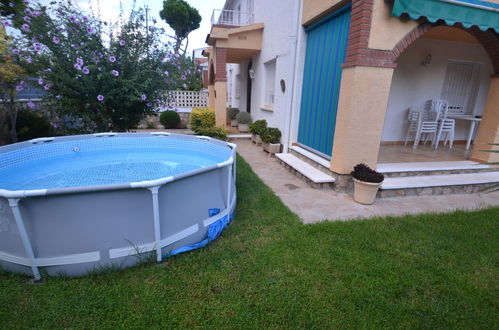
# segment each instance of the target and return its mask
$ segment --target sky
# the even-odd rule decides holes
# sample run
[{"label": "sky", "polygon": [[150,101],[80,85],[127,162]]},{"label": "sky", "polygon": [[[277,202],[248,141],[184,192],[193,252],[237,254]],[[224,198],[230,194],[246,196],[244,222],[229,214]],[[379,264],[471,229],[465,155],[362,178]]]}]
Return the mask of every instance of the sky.
[{"label": "sky", "polygon": [[[192,53],[192,50],[206,46],[205,42],[207,34],[210,32],[211,22],[211,16],[214,9],[222,9],[225,2],[225,0],[186,0],[190,5],[198,10],[202,18],[199,28],[189,34],[189,41],[188,52]],[[125,13],[129,12],[133,0],[77,0],[81,8],[85,10],[90,10],[91,7],[95,12],[98,4],[100,5],[101,18],[106,21],[115,21],[119,13],[120,2],[122,3]],[[173,35],[174,31],[166,24],[166,22],[160,19],[159,14],[163,7],[163,0],[157,0],[149,1],[145,0],[136,0],[136,7],[143,7],[148,6],[150,10],[150,17],[157,19],[159,27],[163,27],[169,35]]]}]

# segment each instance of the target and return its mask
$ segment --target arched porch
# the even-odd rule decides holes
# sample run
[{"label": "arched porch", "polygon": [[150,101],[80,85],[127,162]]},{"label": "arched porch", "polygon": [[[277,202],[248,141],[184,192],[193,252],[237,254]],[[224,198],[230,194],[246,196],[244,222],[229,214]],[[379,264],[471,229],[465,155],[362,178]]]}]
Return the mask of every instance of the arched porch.
[{"label": "arched porch", "polygon": [[[498,123],[493,109],[499,106],[493,95],[497,92],[497,84],[494,84],[497,62],[493,62],[494,56],[493,33],[481,31],[477,28],[465,29],[461,27],[436,26],[426,22],[414,29],[393,48],[392,53],[397,64],[392,77],[377,163],[422,162],[453,161],[471,159],[483,162],[489,161],[492,154],[480,152],[479,149],[487,149],[485,144],[495,142],[490,133],[491,124],[497,129]],[[407,116],[409,109],[418,110],[424,108],[426,100],[446,99],[450,106],[449,114],[456,122],[455,135],[453,148],[444,147],[442,142],[435,150],[430,144],[413,147],[413,137],[405,148],[404,146],[408,128]],[[470,146],[472,140],[477,142]]]}]

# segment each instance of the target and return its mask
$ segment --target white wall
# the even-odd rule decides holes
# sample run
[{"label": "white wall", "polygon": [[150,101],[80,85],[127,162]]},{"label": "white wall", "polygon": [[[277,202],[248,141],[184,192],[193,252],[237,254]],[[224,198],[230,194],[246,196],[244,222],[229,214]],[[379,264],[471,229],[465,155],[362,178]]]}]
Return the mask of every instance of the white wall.
[{"label": "white wall", "polygon": [[[287,123],[289,122],[292,87],[292,77],[294,62],[292,63],[295,50],[293,41],[296,40],[295,36],[300,17],[299,8],[299,0],[276,1],[260,0],[255,0],[254,5],[254,13],[255,23],[262,22],[265,24],[263,32],[262,51],[257,55],[253,57],[253,68],[255,71],[255,78],[252,82],[252,96],[251,113],[253,120],[266,119],[269,126],[276,127],[280,129],[283,133],[288,130]],[[265,84],[266,77],[264,63],[274,59],[276,60],[275,91],[275,97],[273,111],[267,111],[261,108],[265,102]],[[281,91],[280,82],[281,79],[285,81],[286,89],[284,93]]]},{"label": "white wall", "polygon": [[[279,128],[285,136],[288,130],[291,104],[290,100],[293,87],[292,77],[294,65],[293,59],[295,50],[297,27],[300,21],[300,0],[273,1],[263,0],[253,0],[254,23],[264,23],[262,46],[262,52],[252,57],[252,67],[255,72],[255,77],[252,81],[251,108],[252,120],[266,119],[269,126]],[[230,64],[227,69],[232,68],[232,72],[228,74],[228,91],[230,95],[235,96],[235,79],[237,72],[240,76],[240,82],[241,90],[239,99],[232,98],[231,105],[238,108],[242,111],[246,111],[247,69],[247,62],[235,66]],[[274,59],[276,60],[275,96],[273,111],[267,111],[262,108],[265,102],[265,81],[266,77],[264,63]],[[224,9],[237,10],[239,3],[242,11],[247,10],[249,0],[228,0]],[[282,92],[280,86],[281,78],[286,82],[286,92]]]},{"label": "white wall", "polygon": [[[407,127],[406,118],[408,108],[423,105],[426,100],[440,98],[448,61],[453,60],[469,61],[481,63],[480,86],[474,110],[474,115],[481,115],[486,101],[490,76],[494,72],[489,57],[481,45],[438,40],[420,39],[413,43],[398,59],[398,65],[394,72],[386,114],[382,141],[405,141]],[[461,121],[456,121],[456,140],[465,140],[468,134],[469,122]],[[420,64],[427,54],[432,54],[431,64],[426,66]]]}]

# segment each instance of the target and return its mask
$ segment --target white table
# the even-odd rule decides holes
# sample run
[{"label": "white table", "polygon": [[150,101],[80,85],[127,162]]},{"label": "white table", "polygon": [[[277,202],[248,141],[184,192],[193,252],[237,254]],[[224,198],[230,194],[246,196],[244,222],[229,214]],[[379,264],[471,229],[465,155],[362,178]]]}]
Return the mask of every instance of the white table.
[{"label": "white table", "polygon": [[466,150],[469,150],[471,143],[471,142],[477,123],[481,122],[482,119],[471,115],[453,114],[449,114],[448,113],[447,118],[458,120],[465,120],[470,122],[470,126],[467,139],[466,146]]}]

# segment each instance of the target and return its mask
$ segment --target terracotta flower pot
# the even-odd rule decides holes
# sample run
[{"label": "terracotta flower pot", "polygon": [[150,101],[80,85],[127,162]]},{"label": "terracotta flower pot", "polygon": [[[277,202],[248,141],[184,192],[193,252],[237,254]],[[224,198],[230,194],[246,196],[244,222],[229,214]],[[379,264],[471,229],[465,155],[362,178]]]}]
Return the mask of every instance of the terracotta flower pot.
[{"label": "terracotta flower pot", "polygon": [[373,204],[376,197],[377,192],[382,183],[375,183],[360,181],[354,178],[353,177],[354,185],[354,200],[359,203],[369,205]]}]

